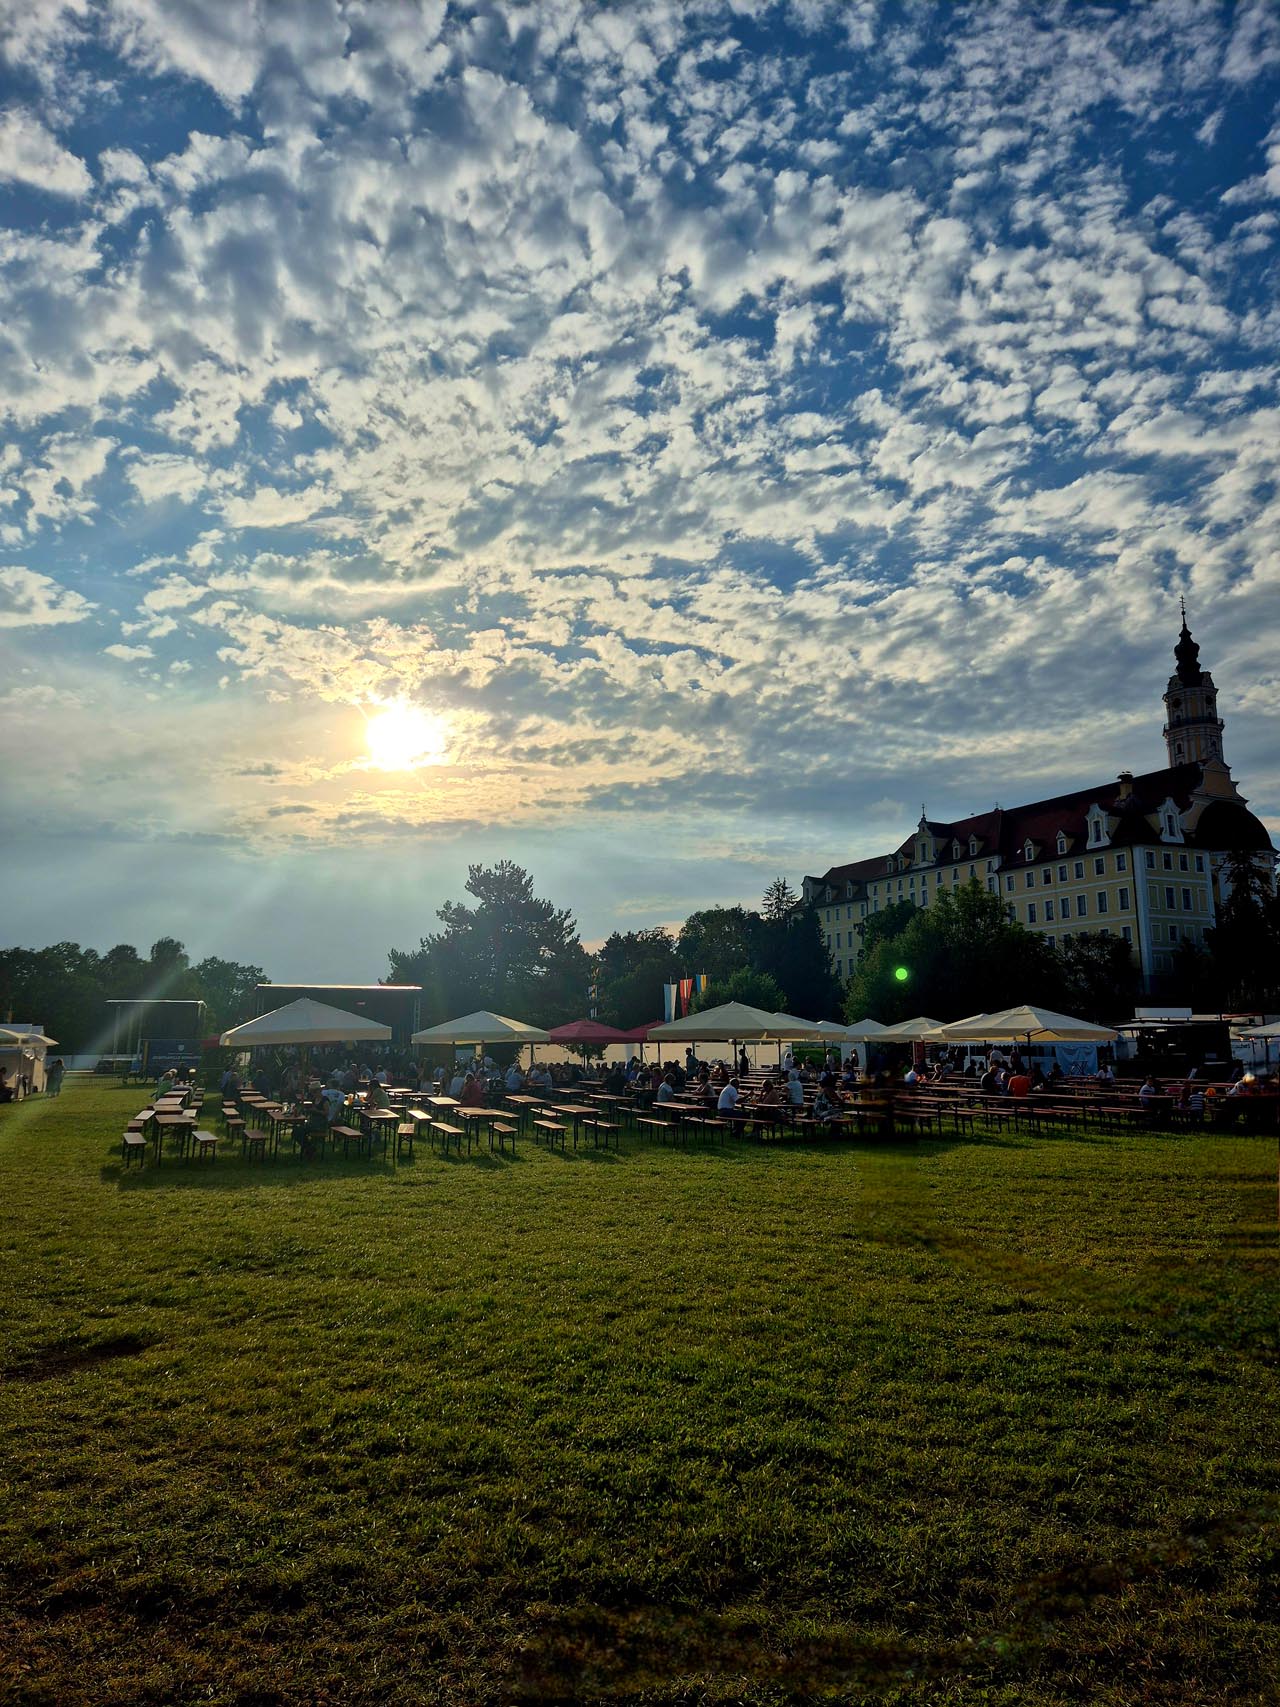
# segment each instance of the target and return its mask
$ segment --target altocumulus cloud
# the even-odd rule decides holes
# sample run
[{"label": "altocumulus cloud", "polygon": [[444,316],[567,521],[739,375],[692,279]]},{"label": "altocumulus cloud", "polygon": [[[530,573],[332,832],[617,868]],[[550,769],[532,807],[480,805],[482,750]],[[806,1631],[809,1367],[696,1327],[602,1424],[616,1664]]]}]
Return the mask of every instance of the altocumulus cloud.
[{"label": "altocumulus cloud", "polygon": [[[49,0],[0,25],[11,102],[0,118],[0,176],[9,186],[0,256],[0,546],[23,560],[0,572],[0,626],[47,626],[48,681],[73,673],[176,729],[226,731],[203,781],[254,846],[287,820],[291,844],[555,819],[560,832],[643,813],[679,842],[695,809],[716,813],[718,833],[776,863],[780,843],[758,823],[762,798],[787,814],[796,867],[881,843],[885,798],[966,811],[1012,789],[1066,784],[1158,758],[1158,700],[1179,592],[1185,591],[1225,696],[1231,754],[1264,812],[1280,806],[1263,698],[1280,587],[1275,275],[1280,17],[1271,5],[1179,0],[1109,10],[993,1],[947,9],[701,0],[487,6]],[[360,703],[409,696],[449,720],[450,764],[410,785],[359,767]],[[40,810],[107,821],[119,806],[95,792],[109,740],[52,699],[39,716],[64,719],[77,758]],[[236,713],[274,746],[269,770],[234,733]],[[148,748],[153,765],[188,762],[177,739]]]}]

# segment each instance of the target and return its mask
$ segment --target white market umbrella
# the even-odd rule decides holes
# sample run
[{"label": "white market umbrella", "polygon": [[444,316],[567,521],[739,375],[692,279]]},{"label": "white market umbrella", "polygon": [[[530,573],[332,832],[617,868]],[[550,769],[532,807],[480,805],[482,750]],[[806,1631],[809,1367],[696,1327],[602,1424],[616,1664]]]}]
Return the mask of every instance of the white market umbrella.
[{"label": "white market umbrella", "polygon": [[415,1032],[410,1039],[415,1044],[476,1044],[497,1043],[514,1044],[518,1046],[550,1043],[550,1037],[547,1031],[489,1011],[482,1010]]},{"label": "white market umbrella", "polygon": [[730,1002],[717,1007],[651,1028],[647,1037],[652,1041],[758,1041],[780,1037],[778,1016],[738,1002]]},{"label": "white market umbrella", "polygon": [[882,1036],[888,1028],[871,1018],[865,1018],[859,1021],[850,1023],[845,1029],[844,1036],[849,1042],[865,1042],[874,1040]]},{"label": "white market umbrella", "polygon": [[36,1031],[28,1031],[18,1030],[11,1027],[0,1027],[0,1048],[10,1048],[22,1046],[38,1046],[47,1048],[57,1045],[57,1040]]},{"label": "white market umbrella", "polygon": [[1093,1022],[1031,1005],[1025,1004],[992,1014],[980,1016],[945,1028],[952,1041],[976,1040],[989,1041],[1019,1040],[1049,1042],[1114,1042],[1118,1035],[1116,1031]]},{"label": "white market umbrella", "polygon": [[221,1035],[220,1044],[227,1047],[247,1047],[295,1044],[302,1045],[353,1042],[389,1041],[392,1035],[391,1027],[309,998],[302,998],[229,1030]]},{"label": "white market umbrella", "polygon": [[931,1042],[970,1041],[975,1040],[975,1032],[971,1028],[993,1017],[984,1011],[961,1019],[940,1025],[934,1035],[926,1040]]},{"label": "white market umbrella", "polygon": [[890,1042],[914,1042],[926,1040],[931,1033],[940,1030],[940,1022],[924,1016],[920,1016],[886,1028],[877,1033],[877,1041]]},{"label": "white market umbrella", "polygon": [[825,1038],[824,1034],[819,1023],[781,1012],[771,1016],[778,1028],[773,1035],[778,1039],[784,1041],[817,1041]]}]

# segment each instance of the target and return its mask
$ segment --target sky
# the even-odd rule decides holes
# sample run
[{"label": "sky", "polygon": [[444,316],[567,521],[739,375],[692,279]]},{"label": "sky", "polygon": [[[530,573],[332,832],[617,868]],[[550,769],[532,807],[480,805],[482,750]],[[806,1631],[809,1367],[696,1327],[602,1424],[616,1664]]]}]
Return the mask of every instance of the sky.
[{"label": "sky", "polygon": [[1280,615],[1280,8],[1268,1],[1106,4],[693,0],[473,5],[401,0],[0,0],[0,777],[6,943],[185,941],[190,951],[261,963],[275,980],[373,981],[463,892],[468,863],[514,858],[592,940],[761,895],[767,884],[896,847],[920,814],[943,819],[1156,768],[1181,595],[1219,692],[1228,762],[1254,809],[1280,833],[1277,628]]}]

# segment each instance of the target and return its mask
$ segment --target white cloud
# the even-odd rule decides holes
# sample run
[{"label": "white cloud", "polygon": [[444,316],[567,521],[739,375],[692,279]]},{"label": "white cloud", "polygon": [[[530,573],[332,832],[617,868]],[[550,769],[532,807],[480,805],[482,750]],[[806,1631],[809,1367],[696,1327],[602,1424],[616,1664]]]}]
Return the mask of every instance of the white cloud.
[{"label": "white cloud", "polygon": [[0,628],[18,628],[70,624],[82,621],[95,607],[76,591],[63,587],[47,576],[22,566],[0,566]]},{"label": "white cloud", "polygon": [[88,194],[94,184],[84,162],[60,144],[35,115],[20,108],[11,108],[0,116],[0,180],[21,182],[61,197],[79,198]]}]

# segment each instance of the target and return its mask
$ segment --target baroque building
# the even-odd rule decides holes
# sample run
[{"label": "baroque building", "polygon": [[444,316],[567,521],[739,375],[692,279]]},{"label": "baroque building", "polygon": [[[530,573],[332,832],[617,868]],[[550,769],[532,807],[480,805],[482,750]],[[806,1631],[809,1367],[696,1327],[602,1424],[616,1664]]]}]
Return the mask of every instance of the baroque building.
[{"label": "baroque building", "polygon": [[1057,943],[1078,932],[1113,933],[1130,943],[1148,992],[1160,988],[1181,942],[1200,944],[1229,888],[1228,862],[1247,855],[1273,875],[1276,856],[1266,827],[1249,811],[1224,759],[1216,688],[1187,626],[1184,606],[1173,674],[1164,695],[1167,767],[1135,776],[1126,770],[1110,782],[1010,809],[999,807],[952,822],[933,821],[923,810],[916,828],[892,851],[803,878],[803,897],[817,908],[836,974],[850,976],[861,949],[859,922],[897,901],[927,907],[940,891],[975,879],[1004,898],[1011,917]]}]

